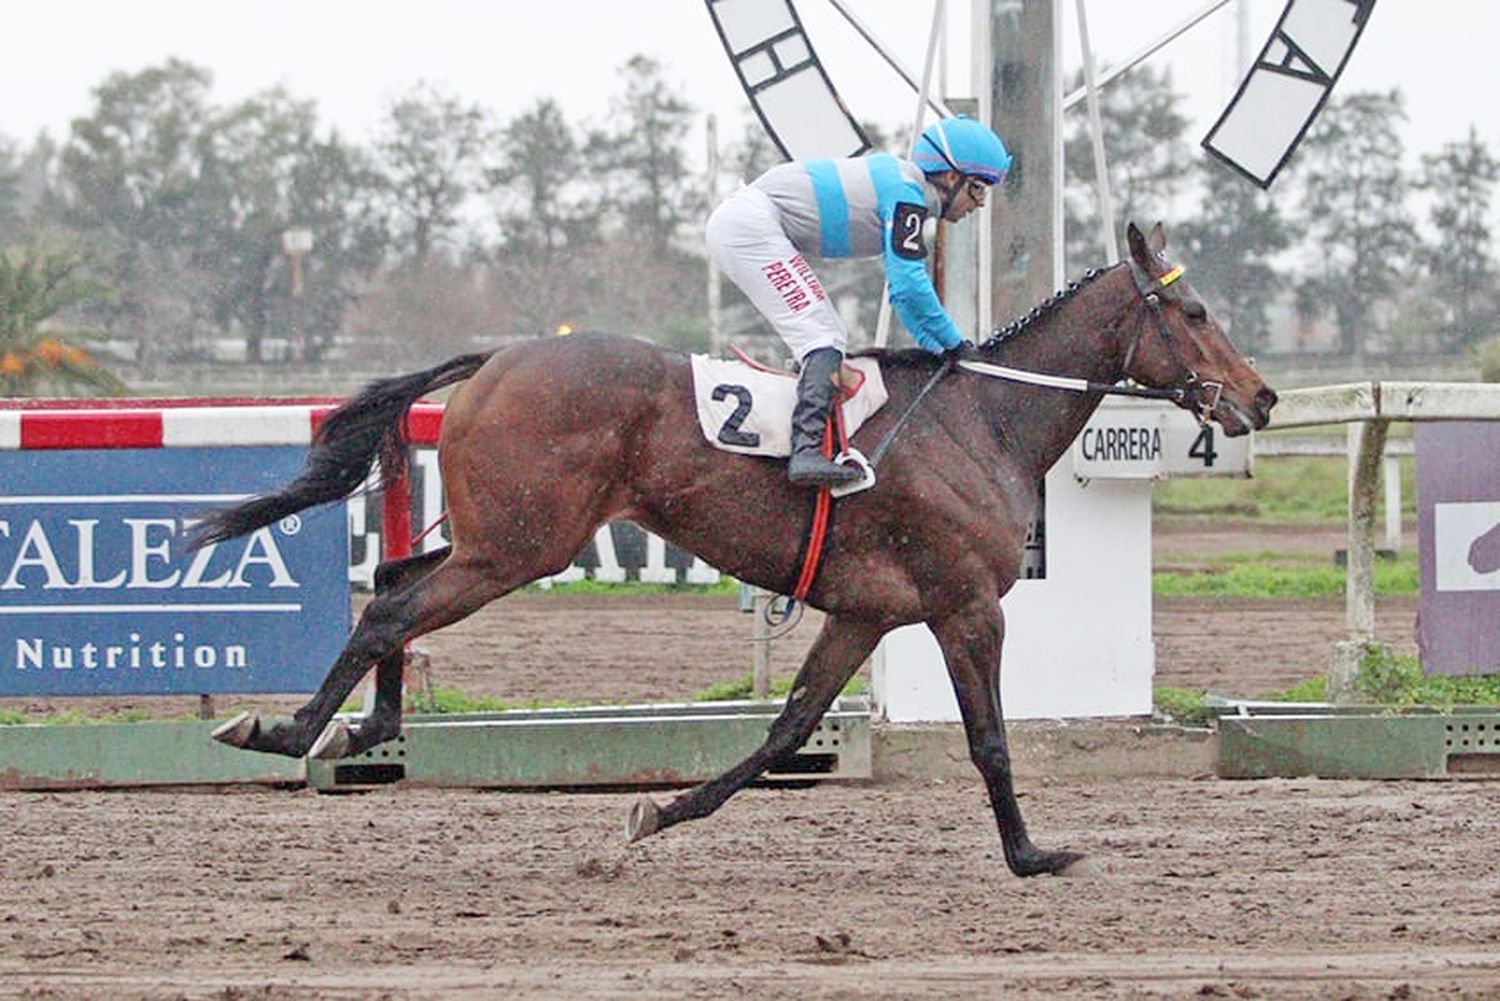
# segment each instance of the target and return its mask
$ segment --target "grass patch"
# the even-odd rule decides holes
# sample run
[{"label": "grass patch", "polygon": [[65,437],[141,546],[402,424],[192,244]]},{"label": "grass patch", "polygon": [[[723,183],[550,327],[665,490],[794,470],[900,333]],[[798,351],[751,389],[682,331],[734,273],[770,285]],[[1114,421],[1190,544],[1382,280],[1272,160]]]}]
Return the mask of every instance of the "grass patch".
[{"label": "grass patch", "polygon": [[[1500,706],[1500,675],[1450,676],[1424,674],[1417,656],[1410,654],[1398,654],[1379,644],[1370,644],[1362,656],[1355,684],[1356,690],[1365,704],[1393,708],[1429,707],[1446,712],[1460,706]],[[1265,697],[1269,701],[1322,703],[1328,701],[1326,677],[1319,676]]]},{"label": "grass patch", "polygon": [[[17,710],[5,709],[0,711],[0,726],[11,725],[84,725],[129,723],[162,721],[144,709],[135,709],[102,714],[90,714],[74,708],[44,715],[31,716]],[[198,717],[188,714],[172,718],[176,720],[192,720]]]},{"label": "grass patch", "polygon": [[[1154,510],[1161,515],[1212,515],[1238,522],[1310,524],[1343,523],[1347,520],[1347,459],[1342,456],[1286,456],[1257,458],[1254,476],[1250,479],[1216,478],[1171,478],[1156,483],[1153,493]],[[1401,465],[1403,515],[1415,517],[1416,494],[1414,461],[1404,456]],[[1383,517],[1384,503],[1383,492],[1377,493],[1377,517]]]},{"label": "grass patch", "polygon": [[[692,701],[708,702],[745,700],[753,698],[753,674],[747,674],[740,679],[716,684],[700,691],[692,697]],[[770,678],[768,698],[783,701],[790,692],[793,675]],[[857,696],[867,694],[869,689],[867,678],[855,676],[842,688],[841,696]]]},{"label": "grass patch", "polygon": [[1204,693],[1171,686],[1160,686],[1153,689],[1153,704],[1156,715],[1170,722],[1185,726],[1204,726],[1209,724],[1213,716],[1212,711],[1207,707]]},{"label": "grass patch", "polygon": [[[1347,574],[1346,569],[1329,564],[1305,566],[1267,565],[1267,553],[1223,558],[1225,566],[1210,572],[1186,572],[1167,570],[1153,573],[1153,594],[1162,597],[1286,598],[1321,598],[1343,596],[1346,588]],[[1413,596],[1418,593],[1419,575],[1416,553],[1404,550],[1394,560],[1377,560],[1373,572],[1376,594],[1382,596]]]},{"label": "grass patch", "polygon": [[[531,700],[524,703],[511,703],[489,696],[476,696],[458,689],[435,686],[427,691],[415,690],[407,693],[404,705],[405,711],[413,714],[436,715],[472,713],[483,713],[564,708],[577,708],[583,704],[564,701]],[[359,711],[359,706],[349,706],[345,711]]]},{"label": "grass patch", "polygon": [[648,583],[633,581],[618,583],[601,582],[590,578],[566,583],[557,583],[545,587],[535,582],[524,589],[526,593],[564,595],[667,595],[698,594],[716,596],[739,595],[740,582],[727,576],[721,576],[719,581],[713,585]]},{"label": "grass patch", "polygon": [[1424,675],[1416,655],[1395,654],[1377,643],[1367,647],[1361,661],[1356,684],[1357,690],[1376,704],[1397,707],[1430,706],[1446,711],[1459,706],[1500,704],[1500,675],[1457,676]]}]

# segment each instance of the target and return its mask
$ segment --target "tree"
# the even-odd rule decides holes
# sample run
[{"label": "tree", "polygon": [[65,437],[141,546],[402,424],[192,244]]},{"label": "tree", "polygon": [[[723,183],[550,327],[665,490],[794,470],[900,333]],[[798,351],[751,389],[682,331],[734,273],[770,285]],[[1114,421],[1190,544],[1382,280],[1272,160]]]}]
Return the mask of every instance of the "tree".
[{"label": "tree", "polygon": [[1203,193],[1198,217],[1175,228],[1172,241],[1184,248],[1181,257],[1191,263],[1193,284],[1228,321],[1235,340],[1242,350],[1251,351],[1264,344],[1268,334],[1267,308],[1284,282],[1269,260],[1292,245],[1292,232],[1269,196],[1216,161],[1201,160]]},{"label": "tree", "polygon": [[66,393],[78,388],[113,394],[124,391],[121,382],[97,364],[84,347],[85,336],[65,331],[55,322],[58,315],[76,305],[105,295],[105,288],[89,276],[86,258],[76,252],[50,249],[34,243],[15,250],[0,249],[0,396],[34,396],[43,388]]},{"label": "tree", "polygon": [[[212,315],[219,329],[244,331],[249,361],[263,361],[263,340],[272,333],[300,330],[306,335],[307,359],[316,360],[333,338],[357,286],[378,266],[386,243],[378,213],[369,209],[379,183],[361,155],[333,135],[319,139],[314,103],[294,99],[276,87],[214,115],[199,140],[200,178],[197,200],[202,227],[194,264],[204,273],[216,276],[211,291]],[[282,251],[282,234],[292,226],[304,226],[315,234],[314,252],[304,263],[308,278],[300,295],[291,288],[290,267]]]},{"label": "tree", "polygon": [[702,194],[691,183],[683,144],[695,110],[691,104],[669,91],[658,62],[643,55],[635,55],[622,67],[623,95],[612,102],[613,129],[591,134],[586,152],[598,175],[610,181],[609,202],[635,241],[654,253],[665,252],[683,224],[702,215]]},{"label": "tree", "polygon": [[388,203],[398,222],[398,238],[405,242],[410,255],[418,265],[424,264],[438,246],[454,240],[461,225],[460,208],[481,185],[484,168],[483,159],[492,135],[488,114],[477,105],[468,105],[421,82],[390,106],[375,148],[377,163],[385,181]]},{"label": "tree", "polygon": [[1448,346],[1468,347],[1494,332],[1500,309],[1495,292],[1496,275],[1488,220],[1492,188],[1500,177],[1500,166],[1472,125],[1466,140],[1445,144],[1440,153],[1423,156],[1420,186],[1435,195],[1430,217],[1438,238],[1423,248],[1421,255],[1431,277],[1432,292],[1446,311]]},{"label": "tree", "polygon": [[11,241],[19,231],[21,222],[21,173],[19,157],[14,143],[0,135],[0,247]]},{"label": "tree", "polygon": [[500,131],[500,164],[485,173],[491,186],[497,193],[511,192],[518,207],[498,211],[504,247],[509,250],[540,252],[548,256],[564,248],[596,241],[600,209],[583,196],[583,180],[587,171],[581,143],[554,100],[543,97],[530,109],[505,124]]},{"label": "tree", "polygon": [[[1190,157],[1182,139],[1189,121],[1179,110],[1183,98],[1174,91],[1170,70],[1141,65],[1099,90],[1100,115],[1114,218],[1112,224],[1118,233],[1129,220],[1145,224],[1161,219],[1172,199],[1181,189],[1183,178],[1182,164]],[[1095,183],[1096,172],[1088,114],[1081,108],[1070,112],[1064,148],[1066,253],[1070,270],[1106,263]],[[1082,85],[1081,74],[1074,86]]]},{"label": "tree", "polygon": [[1341,353],[1356,357],[1363,354],[1373,325],[1375,304],[1391,294],[1414,254],[1412,221],[1406,200],[1408,184],[1401,163],[1403,146],[1398,125],[1405,117],[1400,89],[1385,93],[1359,92],[1330,102],[1302,143],[1293,167],[1304,191],[1301,203],[1314,253],[1305,278],[1297,287],[1299,308],[1306,316],[1332,308],[1339,331]]},{"label": "tree", "polygon": [[149,365],[168,344],[190,342],[202,330],[203,316],[192,307],[207,282],[190,267],[199,219],[197,218],[198,142],[209,115],[207,96],[212,79],[208,71],[175,59],[135,74],[113,73],[94,91],[95,109],[89,117],[75,120],[60,159],[58,214],[63,225],[87,237],[104,263],[116,296],[90,304],[102,323],[136,339],[138,360]]}]

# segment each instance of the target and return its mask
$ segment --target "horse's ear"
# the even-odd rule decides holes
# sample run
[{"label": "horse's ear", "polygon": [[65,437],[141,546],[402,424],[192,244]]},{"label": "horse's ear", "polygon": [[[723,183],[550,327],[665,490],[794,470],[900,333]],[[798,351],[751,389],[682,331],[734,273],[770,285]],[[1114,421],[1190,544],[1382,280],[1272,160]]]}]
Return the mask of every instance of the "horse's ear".
[{"label": "horse's ear", "polygon": [[1127,239],[1131,257],[1144,268],[1152,255],[1148,249],[1146,239],[1136,224],[1132,220],[1127,227]]},{"label": "horse's ear", "polygon": [[1159,254],[1164,250],[1166,243],[1166,239],[1164,229],[1161,222],[1157,222],[1153,227],[1147,239],[1147,247],[1155,254]]}]

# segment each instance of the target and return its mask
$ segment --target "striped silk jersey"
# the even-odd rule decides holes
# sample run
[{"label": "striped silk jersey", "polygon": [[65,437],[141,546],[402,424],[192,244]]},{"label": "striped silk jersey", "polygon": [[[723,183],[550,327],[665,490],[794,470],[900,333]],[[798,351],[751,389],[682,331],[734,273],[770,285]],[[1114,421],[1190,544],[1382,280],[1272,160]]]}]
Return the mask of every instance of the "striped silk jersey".
[{"label": "striped silk jersey", "polygon": [[882,257],[893,308],[918,344],[934,353],[957,346],[963,338],[939,300],[925,266],[926,253],[921,227],[927,217],[939,214],[937,193],[929,190],[920,167],[885,153],[852,158],[788,162],[769,169],[750,185],[769,197],[781,214],[783,226],[790,241],[803,254],[824,258]]}]

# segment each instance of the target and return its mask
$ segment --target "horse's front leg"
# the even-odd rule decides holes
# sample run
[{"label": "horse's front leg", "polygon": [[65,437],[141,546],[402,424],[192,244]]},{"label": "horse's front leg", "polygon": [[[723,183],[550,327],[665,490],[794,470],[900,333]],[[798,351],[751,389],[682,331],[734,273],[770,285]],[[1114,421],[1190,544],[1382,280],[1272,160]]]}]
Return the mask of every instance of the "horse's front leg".
[{"label": "horse's front leg", "polygon": [[1000,666],[1004,629],[1003,615],[997,602],[982,601],[956,614],[930,624],[942,650],[962,714],[971,757],[983,777],[999,829],[1008,866],[1018,876],[1063,872],[1084,857],[1073,851],[1044,851],[1034,846],[1028,836],[1014,792],[1011,764],[1006,740],[1000,693]]},{"label": "horse's front leg", "polygon": [[681,822],[707,816],[782,757],[797,750],[806,742],[833,701],[875,646],[886,629],[868,623],[842,620],[829,616],[796,677],[784,708],[774,721],[762,746],[718,777],[692,789],[661,807],[646,797],[639,800],[632,808],[627,827],[628,840],[635,841]]}]

